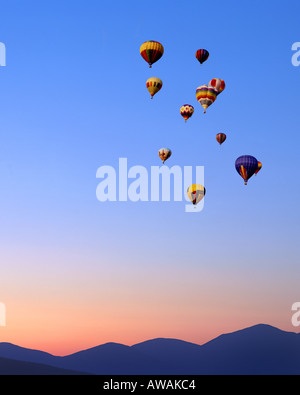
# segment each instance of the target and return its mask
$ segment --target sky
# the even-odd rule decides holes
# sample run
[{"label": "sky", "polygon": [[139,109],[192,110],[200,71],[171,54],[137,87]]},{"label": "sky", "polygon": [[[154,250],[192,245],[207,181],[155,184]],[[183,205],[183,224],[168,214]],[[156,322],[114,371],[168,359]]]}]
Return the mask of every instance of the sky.
[{"label": "sky", "polygon": [[[300,68],[292,65],[292,44],[299,41],[299,1],[191,1],[187,4],[174,0],[143,2],[58,1],[2,0],[0,19],[0,41],[6,46],[6,67],[0,67],[0,179],[0,302],[6,305],[6,327],[0,327],[0,340],[58,355],[64,355],[108,342],[115,342],[130,345],[157,337],[175,338],[202,344],[221,334],[261,323],[273,325],[283,330],[299,332],[292,324],[292,303],[300,301],[299,232],[299,180],[297,171],[299,154],[299,86]],[[191,214],[185,212],[185,202],[99,202],[95,193],[100,180],[96,178],[97,168],[110,165],[118,171],[119,158],[127,158],[128,167],[142,165],[150,172],[151,166],[161,166],[158,149],[169,147],[173,151],[167,166],[204,166],[206,195],[203,211]],[[195,95],[196,88],[209,82],[213,78],[222,78],[227,87],[205,114]],[[245,185],[233,166],[239,155],[252,155],[262,162],[263,169]],[[139,47],[147,40],[157,40],[164,45],[164,56],[150,69],[140,55]],[[161,78],[164,86],[151,101],[145,83],[149,77]],[[194,106],[195,114],[185,123],[178,110],[186,103]],[[201,67],[194,54],[198,48],[206,48],[211,56]],[[214,138],[219,131],[227,134],[227,141],[220,147]]]}]

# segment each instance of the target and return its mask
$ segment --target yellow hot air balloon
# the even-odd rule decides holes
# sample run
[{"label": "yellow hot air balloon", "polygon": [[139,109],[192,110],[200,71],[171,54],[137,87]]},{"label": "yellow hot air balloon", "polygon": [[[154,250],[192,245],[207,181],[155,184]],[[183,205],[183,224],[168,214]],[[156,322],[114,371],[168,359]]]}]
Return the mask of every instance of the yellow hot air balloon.
[{"label": "yellow hot air balloon", "polygon": [[150,77],[146,82],[146,86],[148,90],[151,95],[151,99],[153,99],[153,97],[162,87],[163,83],[160,79],[155,77]]},{"label": "yellow hot air balloon", "polygon": [[164,52],[164,48],[162,44],[156,41],[151,40],[143,43],[140,48],[140,53],[144,60],[148,63],[150,68],[151,68],[153,64],[159,60],[162,56]]},{"label": "yellow hot air balloon", "polygon": [[199,184],[194,184],[190,186],[187,191],[187,194],[189,198],[195,207],[202,199],[203,199],[206,193],[206,191],[205,187]]}]

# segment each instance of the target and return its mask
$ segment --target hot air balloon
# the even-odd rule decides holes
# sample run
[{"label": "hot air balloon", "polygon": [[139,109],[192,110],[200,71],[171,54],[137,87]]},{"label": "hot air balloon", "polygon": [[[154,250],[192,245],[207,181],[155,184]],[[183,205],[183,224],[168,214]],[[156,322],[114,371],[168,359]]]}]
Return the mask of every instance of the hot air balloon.
[{"label": "hot air balloon", "polygon": [[148,63],[150,68],[151,68],[153,64],[159,60],[162,56],[164,52],[164,47],[159,42],[155,41],[146,41],[141,45],[140,49],[140,53],[144,60]]},{"label": "hot air balloon", "polygon": [[204,186],[198,184],[194,184],[190,186],[187,191],[187,194],[189,198],[195,207],[202,199],[203,199],[206,193],[206,188],[205,190]]},{"label": "hot air balloon", "polygon": [[194,112],[194,107],[190,105],[186,104],[180,108],[180,112],[181,116],[185,119],[185,123],[193,114]]},{"label": "hot air balloon", "polygon": [[245,156],[241,156],[236,160],[235,165],[237,171],[244,180],[246,186],[248,181],[258,169],[258,162],[256,158],[252,156],[248,155],[243,155]]},{"label": "hot air balloon", "polygon": [[210,87],[206,85],[201,85],[203,86],[199,86],[196,91],[196,97],[198,101],[202,106],[204,109],[204,113],[206,113],[206,109],[211,105],[213,104],[217,97],[217,91],[212,87]]},{"label": "hot air balloon", "polygon": [[171,150],[167,148],[161,148],[158,153],[158,154],[160,158],[163,162],[164,164],[165,162],[172,154]]},{"label": "hot air balloon", "polygon": [[209,52],[207,50],[203,49],[199,49],[198,51],[197,49],[195,56],[200,63],[201,64],[203,64],[209,57]]},{"label": "hot air balloon", "polygon": [[148,90],[151,95],[151,99],[153,99],[153,97],[162,87],[163,83],[160,79],[155,77],[150,77],[146,82],[146,86]]},{"label": "hot air balloon", "polygon": [[262,167],[262,164],[259,160],[258,162],[258,167],[255,173],[255,175],[257,175],[259,171],[260,171]]},{"label": "hot air balloon", "polygon": [[227,137],[226,134],[222,133],[220,133],[216,135],[216,139],[219,143],[221,145],[224,143]]},{"label": "hot air balloon", "polygon": [[218,78],[219,79],[213,79],[209,82],[209,86],[211,86],[217,91],[217,95],[219,95],[225,88],[225,82],[222,80]]}]

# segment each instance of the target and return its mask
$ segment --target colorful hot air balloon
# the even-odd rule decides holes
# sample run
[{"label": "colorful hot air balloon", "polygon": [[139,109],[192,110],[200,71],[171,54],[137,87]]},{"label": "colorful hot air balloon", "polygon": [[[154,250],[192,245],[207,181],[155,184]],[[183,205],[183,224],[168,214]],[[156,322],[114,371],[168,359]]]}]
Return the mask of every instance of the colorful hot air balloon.
[{"label": "colorful hot air balloon", "polygon": [[221,145],[224,143],[227,137],[226,134],[222,133],[220,133],[216,135],[216,139],[219,143]]},{"label": "colorful hot air balloon", "polygon": [[197,49],[195,56],[200,63],[201,64],[203,64],[209,57],[209,52],[207,50],[203,49],[199,49],[198,51]]},{"label": "colorful hot air balloon", "polygon": [[204,186],[198,184],[194,184],[190,186],[187,191],[187,194],[189,198],[195,207],[202,199],[203,199],[206,193],[206,188],[205,190]]},{"label": "colorful hot air balloon", "polygon": [[262,167],[262,164],[259,160],[258,162],[258,167],[255,173],[255,175],[257,175],[259,171],[260,171]]},{"label": "colorful hot air balloon", "polygon": [[244,180],[246,186],[248,181],[258,169],[258,162],[256,158],[252,156],[248,155],[243,155],[245,156],[241,156],[236,160],[235,165],[237,171]]},{"label": "colorful hot air balloon", "polygon": [[161,148],[158,153],[158,154],[160,158],[163,162],[164,164],[165,162],[172,154],[171,150],[167,148]]},{"label": "colorful hot air balloon", "polygon": [[153,64],[159,60],[162,56],[164,52],[164,47],[159,42],[155,41],[146,41],[141,45],[140,49],[140,53],[144,60],[148,63],[150,68],[151,68]]},{"label": "colorful hot air balloon", "polygon": [[193,114],[194,112],[194,107],[190,105],[186,104],[180,108],[180,112],[181,116],[185,119],[185,123]]},{"label": "colorful hot air balloon", "polygon": [[217,95],[218,95],[225,89],[225,85],[226,86],[224,81],[218,78],[219,79],[213,79],[209,82],[209,86],[211,86],[217,91]]},{"label": "colorful hot air balloon", "polygon": [[162,87],[163,83],[160,79],[155,77],[150,77],[146,82],[146,86],[148,90],[151,95],[151,99],[153,99],[153,97]]},{"label": "colorful hot air balloon", "polygon": [[211,105],[213,104],[217,97],[217,91],[212,87],[210,87],[206,85],[201,85],[203,86],[199,86],[196,91],[196,97],[198,101],[202,106],[204,109],[204,113],[206,113],[206,109]]}]

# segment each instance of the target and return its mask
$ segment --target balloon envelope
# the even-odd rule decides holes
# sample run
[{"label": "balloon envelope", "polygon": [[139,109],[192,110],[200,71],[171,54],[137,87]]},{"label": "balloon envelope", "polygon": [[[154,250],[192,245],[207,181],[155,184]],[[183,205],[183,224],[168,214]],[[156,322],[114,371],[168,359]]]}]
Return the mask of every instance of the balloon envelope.
[{"label": "balloon envelope", "polygon": [[225,87],[226,86],[224,81],[218,78],[216,79],[217,78],[213,79],[209,82],[209,86],[211,86],[217,91],[217,95],[224,91]]},{"label": "balloon envelope", "polygon": [[164,163],[172,154],[171,150],[167,148],[161,148],[158,153],[159,156],[163,162]]},{"label": "balloon envelope", "polygon": [[190,186],[187,191],[187,194],[189,198],[194,205],[197,205],[204,197],[206,193],[206,190],[204,186],[198,184],[194,184]]},{"label": "balloon envelope", "polygon": [[259,160],[258,162],[258,167],[255,173],[256,176],[257,174],[261,169],[262,167],[262,164]]},{"label": "balloon envelope", "polygon": [[226,134],[222,133],[220,133],[216,135],[216,139],[219,143],[221,145],[224,143],[227,137]]},{"label": "balloon envelope", "polygon": [[206,50],[204,49],[200,49],[196,51],[195,56],[200,63],[201,64],[203,64],[209,57],[209,52]]},{"label": "balloon envelope", "polygon": [[184,105],[180,108],[180,113],[185,120],[185,122],[193,115],[194,111],[194,107],[190,105],[186,104]]},{"label": "balloon envelope", "polygon": [[164,47],[159,42],[150,40],[143,43],[140,48],[140,53],[144,60],[148,63],[150,68],[151,68],[153,64],[159,60],[162,56],[164,52]]},{"label": "balloon envelope", "polygon": [[213,104],[217,97],[217,91],[212,87],[207,86],[209,85],[201,85],[203,86],[199,86],[196,91],[196,97],[198,101],[202,106],[204,109],[204,113],[206,113],[207,108],[211,105]]},{"label": "balloon envelope", "polygon": [[248,181],[258,169],[258,162],[256,158],[252,156],[248,155],[243,155],[245,156],[241,156],[236,160],[235,165],[237,171],[244,180],[246,186]]},{"label": "balloon envelope", "polygon": [[155,77],[150,77],[146,82],[146,86],[148,90],[151,95],[151,99],[153,99],[153,97],[162,87],[163,83],[160,79]]}]

